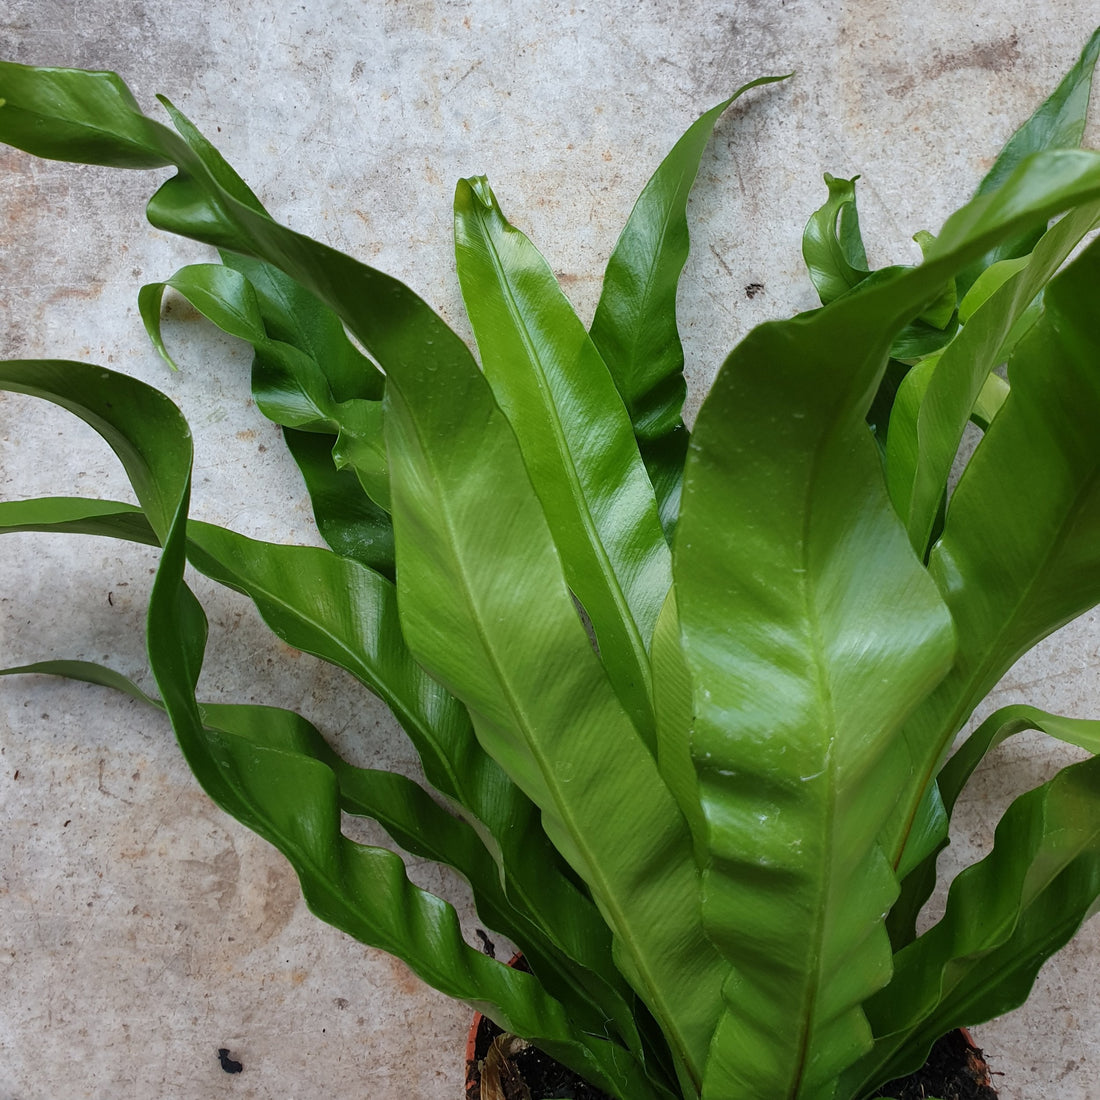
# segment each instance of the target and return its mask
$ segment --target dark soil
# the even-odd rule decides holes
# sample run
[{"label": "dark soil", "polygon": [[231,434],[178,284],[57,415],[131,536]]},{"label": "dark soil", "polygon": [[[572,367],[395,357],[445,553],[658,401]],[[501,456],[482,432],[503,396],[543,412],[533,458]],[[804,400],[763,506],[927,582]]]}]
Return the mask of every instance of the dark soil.
[{"label": "dark soil", "polygon": [[963,1031],[954,1031],[944,1036],[935,1043],[924,1067],[916,1073],[888,1083],[872,1095],[879,1097],[889,1097],[895,1100],[922,1100],[933,1097],[943,1100],[997,1100],[997,1092],[991,1087],[988,1067],[979,1048],[975,1047]]},{"label": "dark soil", "polygon": [[[973,1046],[960,1030],[946,1035],[936,1043],[924,1068],[917,1073],[885,1085],[873,1095],[880,1097],[890,1097],[894,1100],[997,1100],[997,1094],[989,1084],[988,1068],[979,1049]],[[605,1093],[593,1087],[551,1058],[528,1046],[509,1060],[517,1075],[525,1083],[532,1100],[610,1100]],[[480,1100],[480,1067],[500,1029],[486,1018],[481,1016],[475,1042],[475,1061],[467,1069],[466,1100]],[[510,1094],[506,1084],[506,1100],[527,1100],[520,1090]]]},{"label": "dark soil", "polygon": [[[535,1048],[529,1046],[510,1059],[518,1075],[525,1083],[533,1100],[612,1100],[605,1093],[591,1086],[573,1072]],[[480,1100],[480,1068],[495,1037],[502,1034],[501,1029],[486,1017],[481,1016],[475,1042],[475,1061],[467,1067],[466,1100]],[[526,1100],[520,1091],[513,1096],[508,1095],[505,1100]]]}]

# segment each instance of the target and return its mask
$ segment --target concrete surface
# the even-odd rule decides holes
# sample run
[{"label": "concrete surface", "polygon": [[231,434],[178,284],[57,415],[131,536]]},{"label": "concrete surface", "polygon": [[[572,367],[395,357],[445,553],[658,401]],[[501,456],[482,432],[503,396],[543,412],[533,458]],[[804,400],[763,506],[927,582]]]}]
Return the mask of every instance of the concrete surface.
[{"label": "concrete surface", "polygon": [[[149,109],[163,91],[213,137],[277,216],[406,280],[465,332],[449,249],[450,195],[457,176],[487,170],[506,210],[544,249],[584,317],[592,313],[603,263],[644,179],[689,121],[739,83],[760,74],[798,70],[790,84],[755,94],[721,124],[693,204],[696,244],[681,300],[694,406],[728,347],[757,321],[815,304],[798,255],[801,226],[824,194],[820,173],[860,174],[864,227],[875,263],[914,258],[913,231],[936,227],[968,194],[1001,144],[1072,62],[1097,17],[1093,0],[989,3],[777,0],[569,3],[443,0],[270,5],[251,0],[10,0],[0,14],[0,55],[16,61],[117,69]],[[280,857],[210,805],[191,780],[162,719],[101,689],[24,678],[0,684],[0,808],[5,846],[0,881],[0,1098],[345,1098],[458,1100],[468,1011],[427,990],[400,965],[314,921]],[[249,405],[246,353],[178,308],[167,332],[186,369],[172,376],[148,347],[135,307],[137,287],[207,253],[148,229],[140,211],[158,176],[59,166],[1,150],[0,355],[61,356],[108,363],[163,387],[188,414],[198,443],[195,515],[273,539],[315,542],[305,496],[272,428]],[[149,552],[77,539],[9,535],[2,543],[3,664],[61,655],[100,659],[145,680],[139,628],[153,560]],[[297,707],[365,761],[412,769],[411,753],[383,711],[341,675],[270,640],[242,599],[201,586],[215,631],[202,688],[207,698],[252,699]],[[977,1030],[1008,1100],[1087,1100],[1100,1062],[1100,1014],[1095,1012],[1100,929],[1094,924],[1044,970],[1028,1008]],[[129,495],[111,454],[77,423],[34,402],[0,397],[1,492],[9,498],[47,492]],[[1091,615],[1020,663],[1000,695],[1072,713],[1099,715],[1100,623]],[[984,793],[963,807],[975,839],[954,858],[980,854],[1008,797],[1052,771],[1059,756],[1034,737],[1006,746],[984,772]],[[217,1048],[228,1047],[245,1068],[233,1077],[218,1068]],[[418,882],[438,883],[430,868],[416,868]]]}]

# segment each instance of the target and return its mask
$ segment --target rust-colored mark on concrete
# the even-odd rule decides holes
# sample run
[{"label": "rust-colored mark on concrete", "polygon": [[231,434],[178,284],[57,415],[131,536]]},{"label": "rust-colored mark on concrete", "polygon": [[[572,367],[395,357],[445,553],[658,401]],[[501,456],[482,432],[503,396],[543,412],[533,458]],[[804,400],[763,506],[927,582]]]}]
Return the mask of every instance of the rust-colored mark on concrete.
[{"label": "rust-colored mark on concrete", "polygon": [[1006,37],[986,43],[978,43],[966,50],[944,54],[939,51],[934,52],[934,61],[926,67],[925,74],[929,79],[935,79],[949,72],[973,68],[994,72],[1010,71],[1016,64],[1020,57],[1017,34],[1014,32]]}]

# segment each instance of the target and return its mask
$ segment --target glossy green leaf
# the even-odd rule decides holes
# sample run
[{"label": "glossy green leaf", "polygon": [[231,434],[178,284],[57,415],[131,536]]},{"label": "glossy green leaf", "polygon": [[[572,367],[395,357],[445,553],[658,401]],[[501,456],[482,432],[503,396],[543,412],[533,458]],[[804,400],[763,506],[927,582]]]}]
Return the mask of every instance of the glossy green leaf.
[{"label": "glossy green leaf", "polygon": [[[59,533],[101,535],[154,546],[161,545],[143,510],[135,505],[121,502],[69,497],[50,497],[0,502],[0,532],[43,531]],[[0,388],[7,388],[6,384],[0,383]]]},{"label": "glossy green leaf", "polygon": [[[897,520],[883,493],[881,466],[862,424],[897,330],[929,303],[963,265],[1070,195],[1093,198],[1098,163],[1094,155],[1074,152],[1034,157],[995,195],[975,200],[949,219],[919,268],[879,273],[821,311],[754,329],[725,363],[697,422],[677,540],[675,573],[685,650],[695,683],[696,717],[692,744],[710,836],[711,861],[704,884],[704,918],[710,936],[735,966],[707,1072],[713,1096],[741,1088],[772,1097],[810,1095],[870,1042],[858,1004],[887,979],[889,946],[881,920],[896,893],[893,876],[880,862],[877,831],[897,816],[897,793],[911,774],[918,798],[924,799],[920,751],[899,734],[902,722],[944,671],[950,658],[950,620],[915,558],[897,546]],[[760,817],[776,824],[762,835]],[[719,515],[708,503],[723,500]]]},{"label": "glossy green leaf", "polygon": [[[376,366],[353,345],[337,315],[294,280],[266,262],[222,250],[221,261],[247,283],[261,315],[264,336],[305,353],[305,362],[288,353],[266,363],[258,347],[254,372],[254,389],[260,408],[286,427],[286,418],[280,419],[279,405],[271,383],[282,374],[299,366],[303,373],[298,389],[318,389],[317,374],[324,374],[333,400],[340,403],[356,399],[375,401],[381,398],[383,378]],[[332,467],[315,440],[293,439],[290,431],[285,439],[303,474],[321,533],[332,547],[392,576],[392,528],[385,510]],[[267,214],[258,198],[207,139],[166,97],[159,97],[180,133],[220,187],[245,206],[262,214]],[[203,313],[230,332],[216,312],[204,309]],[[380,469],[377,450],[371,456],[376,474]],[[385,500],[388,494],[375,483],[376,495]],[[336,444],[335,435],[328,438],[328,451]],[[235,332],[244,339],[251,339],[252,332]]]},{"label": "glossy green leaf", "polygon": [[594,976],[581,971],[548,936],[539,912],[532,914],[517,906],[518,890],[509,898],[498,868],[474,826],[449,813],[416,784],[404,776],[386,771],[352,767],[338,756],[310,723],[292,712],[269,707],[208,704],[200,707],[206,727],[310,756],[331,768],[338,782],[342,812],[376,819],[402,848],[415,856],[448,865],[463,875],[471,885],[479,915],[489,928],[508,937],[521,948],[530,968],[551,995],[567,998],[574,1025],[592,1032],[616,1033],[637,1051],[638,1041],[628,1007]]},{"label": "glossy green leaf", "polygon": [[79,80],[73,80],[73,70],[28,67],[0,60],[0,132],[5,142],[44,158],[125,168],[157,168],[170,165],[173,159],[159,151],[153,132],[157,125],[144,117],[126,84],[115,72],[81,72]]},{"label": "glossy green leaf", "polygon": [[648,648],[659,610],[671,582],[670,555],[657,515],[653,489],[643,466],[627,412],[602,359],[561,290],[549,265],[525,236],[506,221],[485,178],[459,181],[455,199],[455,231],[457,270],[485,372],[495,398],[516,433],[526,469],[547,517],[569,586],[589,616],[609,678],[640,732],[651,740],[654,734]]},{"label": "glossy green leaf", "polygon": [[[295,280],[270,264],[241,254],[222,251],[222,263],[237,271],[251,284],[259,305],[267,335],[272,339],[290,345],[309,356],[327,378],[335,400],[342,402],[354,398],[380,400],[385,380],[377,366],[358,349],[348,337],[338,316]],[[189,119],[164,96],[158,96],[176,128],[217,186],[242,205],[261,214],[268,214],[259,200],[244,181]]]},{"label": "glossy green leaf", "polygon": [[644,462],[653,483],[662,524],[670,535],[678,512],[688,435],[680,416],[686,391],[683,375],[683,351],[676,322],[676,294],[680,276],[690,248],[686,206],[705,149],[721,114],[748,89],[782,80],[787,77],[766,77],[751,81],[696,120],[672,148],[643,189],[609,259],[590,332],[591,339],[610,372],[630,415]]},{"label": "glossy green leaf", "polygon": [[[376,819],[407,853],[453,867],[470,882],[480,918],[492,929],[520,944],[529,964],[549,993],[568,996],[575,1023],[593,1030],[605,1030],[609,1020],[597,1010],[587,1022],[581,1015],[590,996],[564,957],[505,895],[496,865],[473,827],[446,811],[412,780],[394,773],[351,766],[335,753],[313,725],[294,712],[272,707],[246,704],[199,704],[205,729],[229,734],[267,748],[305,756],[329,766],[338,782],[341,812]],[[151,706],[161,706],[129,679],[101,665],[83,661],[54,660],[0,670],[0,675],[42,674],[60,676],[112,688]]]},{"label": "glossy green leaf", "polygon": [[[845,180],[826,173],[824,177],[829,194],[827,200],[810,218],[803,232],[802,250],[808,273],[823,304],[827,305],[856,287],[871,275],[859,225],[855,186],[858,176]],[[937,298],[895,336],[891,349],[891,356],[900,362],[922,358],[937,351],[950,340],[952,333],[948,326],[956,308],[954,280],[948,280]],[[879,407],[868,418],[884,439],[890,404],[898,386],[887,376],[885,393],[881,388],[877,403]],[[914,238],[924,251],[933,239],[927,232],[919,232]]]},{"label": "glossy green leaf", "polygon": [[386,443],[391,457],[401,627],[415,657],[470,708],[479,740],[541,810],[546,833],[586,883],[613,932],[616,962],[655,1016],[687,1078],[697,1081],[716,1014],[723,968],[704,939],[698,916],[698,883],[687,830],[646,746],[617,698],[574,607],[550,533],[512,431],[477,367],[436,372],[430,364],[391,377],[385,400]]},{"label": "glossy green leaf", "polygon": [[[401,635],[394,587],[364,568],[322,550],[257,542],[216,527],[192,522],[189,527],[190,557],[201,572],[250,596],[272,630],[286,642],[349,670],[385,701],[413,740],[432,786],[472,813],[500,853],[505,884],[515,903],[568,955],[596,973],[613,989],[619,984],[609,964],[609,934],[597,913],[561,870],[558,854],[547,845],[533,807],[478,747],[464,709],[414,663]],[[608,1012],[623,1026],[622,1012],[609,1002]]]},{"label": "glossy green leaf", "polygon": [[[930,557],[929,568],[953,614],[960,648],[952,671],[907,729],[922,790],[931,782],[950,742],[972,710],[1022,652],[1100,600],[1100,461],[1095,445],[1096,424],[1100,421],[1100,374],[1096,370],[1094,289],[1100,274],[1100,248],[1094,243],[1047,287],[1043,315],[1018,346],[1009,367],[1010,392],[968,464],[951,499],[944,531]],[[901,804],[887,844],[896,859],[904,847],[916,808]]]},{"label": "glossy green leaf", "polygon": [[[158,685],[191,765],[212,796],[291,857],[312,906],[328,920],[401,955],[442,989],[479,1002],[623,1100],[843,1100],[915,1051],[944,1020],[1015,1004],[1042,960],[1095,900],[1095,772],[1074,768],[1009,810],[992,859],[1007,864],[993,932],[970,917],[985,871],[964,874],[942,927],[898,952],[898,979],[885,984],[959,785],[987,745],[1036,713],[1019,713],[980,735],[934,780],[951,736],[1009,660],[1100,596],[1094,441],[1100,406],[1090,292],[1100,281],[1096,245],[1047,288],[1046,282],[1100,212],[1100,156],[1068,149],[1002,157],[1003,179],[949,219],[917,268],[867,273],[850,183],[817,218],[822,268],[840,289],[822,310],[755,330],[729,358],[698,420],[677,534],[672,596],[667,549],[686,441],[674,296],[686,241],[683,205],[719,108],[699,120],[650,181],[612,262],[592,336],[586,334],[537,251],[505,221],[486,186],[466,184],[457,201],[459,266],[486,372],[434,312],[398,281],[279,226],[204,137],[167,103],[180,135],[140,117],[117,77],[4,66],[0,137],[50,155],[179,168],[148,204],[153,224],[221,247],[226,266],[185,268],[174,281],[209,317],[253,342],[256,398],[288,431],[323,528],[355,557],[262,543],[185,520],[189,453],[179,415],[108,379],[102,395],[74,364],[10,368],[9,385],[65,403],[109,435],[133,475],[141,507],[51,499],[0,506],[0,527],[82,531],[163,543],[147,638]],[[204,712],[193,696],[206,635],[203,612],[181,579],[186,558],[252,598],[280,637],[349,668],[392,702],[452,807],[405,780],[348,770],[297,716],[252,707]],[[352,844],[338,832],[340,806],[372,811],[413,852],[466,869],[479,904],[529,949],[544,988],[503,977],[458,940],[452,911],[408,885],[397,857]],[[1025,139],[1058,145],[1082,115],[1097,38]],[[944,514],[946,480],[968,417],[986,431]],[[908,1003],[897,996],[919,952],[945,980]],[[1026,261],[968,283],[1002,249]],[[145,292],[142,309],[156,330],[162,286]],[[1011,350],[1010,385],[992,371]]]},{"label": "glossy green leaf", "polygon": [[963,328],[932,367],[911,372],[901,387],[899,402],[907,409],[891,427],[886,459],[891,494],[896,508],[906,519],[912,545],[922,557],[928,549],[937,512],[945,495],[948,478],[966,425],[994,367],[998,365],[1007,340],[1038,294],[1100,216],[1100,203],[1090,202],[1070,212],[1043,236],[1028,260],[1015,270],[997,272],[1006,275],[979,306],[977,297],[969,299],[972,312]]},{"label": "glossy green leaf", "polygon": [[[404,849],[414,855],[452,866],[483,891],[489,891],[488,905],[478,910],[491,928],[511,936],[516,930],[512,923],[515,911],[505,903],[495,866],[473,828],[447,812],[414,782],[396,773],[355,767],[340,758],[311,723],[293,712],[278,708],[247,704],[199,704],[205,728],[240,737],[272,749],[305,755],[328,765],[338,780],[342,812],[377,819]],[[97,663],[73,660],[52,660],[0,670],[0,675],[53,675],[104,686],[120,691],[152,707],[161,703],[140,690],[133,681]]]},{"label": "glossy green leaf", "polygon": [[649,442],[666,435],[681,425],[680,415],[685,392],[682,348],[676,322],[676,294],[680,275],[690,249],[686,207],[704,152],[720,117],[739,97],[752,88],[788,79],[784,77],[765,77],[747,83],[695,121],[672,148],[643,189],[609,259],[590,334],[627,407],[639,441]]},{"label": "glossy green leaf", "polygon": [[891,937],[897,951],[916,938],[917,919],[936,885],[936,857],[947,846],[950,815],[962,790],[979,764],[991,750],[1023,730],[1039,730],[1065,743],[1100,754],[1100,721],[1056,716],[1027,705],[1017,704],[999,709],[981,724],[952,755],[940,771],[928,794],[936,799],[934,813],[918,812],[915,825],[924,835],[911,835],[904,851],[905,863],[898,868],[899,876],[906,875],[901,894],[890,915]]},{"label": "glossy green leaf", "polygon": [[979,1023],[1017,1007],[1026,997],[1042,963],[1068,940],[1092,911],[1100,894],[1100,757],[1065,768],[1054,779],[1014,801],[998,826],[991,854],[963,872],[952,882],[944,918],[897,956],[892,983],[866,1006],[877,1038],[873,1052],[845,1077],[851,1093],[919,1067],[935,1039],[958,1025]]},{"label": "glossy green leaf", "polygon": [[260,411],[278,425],[326,435],[336,470],[351,469],[370,499],[385,511],[388,507],[389,491],[381,421],[381,401],[354,397],[338,402],[321,363],[298,347],[268,338],[257,295],[248,279],[234,269],[213,263],[186,266],[166,281],[144,285],[139,295],[139,309],[150,338],[168,363],[175,368],[161,335],[160,314],[163,292],[171,286],[223,331],[252,343],[256,353],[253,365],[253,393]]},{"label": "glossy green leaf", "polygon": [[[939,352],[921,361],[907,372],[897,389],[892,406],[889,410],[890,434],[884,438],[889,487],[900,497],[906,492],[905,487],[914,483],[918,469],[927,469],[931,462],[931,448],[921,451],[921,419],[924,400],[943,354]],[[998,374],[987,375],[969,411],[968,419],[985,431],[1007,397],[1008,385]],[[940,503],[931,520],[927,540],[934,541],[941,531],[947,485],[945,476]],[[963,381],[955,374],[945,373],[940,380],[950,380],[956,392]],[[955,407],[961,410],[969,398],[967,394]],[[960,361],[954,354],[949,361],[949,367]]]},{"label": "glossy green leaf", "polygon": [[[45,399],[80,417],[106,441],[122,463],[156,541],[163,544],[176,519],[191,457],[190,432],[179,411],[169,398],[152,387],[97,365],[67,360],[0,360],[0,389]],[[134,530],[132,506],[112,503],[112,510],[126,529]],[[92,503],[68,516],[78,524],[97,522]]]},{"label": "glossy green leaf", "polygon": [[258,197],[209,140],[199,130],[190,119],[171,102],[167,96],[159,94],[155,97],[166,111],[179,134],[198,157],[219,187],[242,205],[266,216],[267,212]]},{"label": "glossy green leaf", "polygon": [[1024,704],[1015,704],[1000,709],[984,721],[955,752],[939,773],[938,782],[946,809],[950,814],[960,793],[978,765],[990,751],[1011,737],[1026,730],[1039,730],[1065,743],[1084,749],[1094,754],[1100,754],[1100,720],[1081,719],[1054,715]]},{"label": "glossy green leaf", "polygon": [[286,428],[283,432],[284,442],[298,466],[307,487],[318,528],[325,541],[336,553],[356,560],[390,579],[394,579],[394,553],[392,524],[387,512],[366,494],[354,472],[349,469],[337,470],[332,457],[333,437]]},{"label": "glossy green leaf", "polygon": [[[120,375],[81,363],[8,361],[0,369],[3,387],[47,398],[81,416],[108,441],[124,463],[145,512],[164,547],[149,608],[148,653],[162,699],[188,762],[205,791],[224,809],[277,846],[296,868],[307,903],[323,919],[360,939],[400,956],[426,981],[492,1015],[502,1026],[530,1034],[537,1044],[620,1096],[658,1096],[637,1063],[618,1045],[579,1034],[562,1009],[530,976],[517,983],[511,971],[464,944],[453,908],[407,882],[401,860],[392,853],[356,844],[341,835],[336,777],[325,763],[206,728],[194,693],[206,638],[205,616],[182,578],[188,539],[186,517],[190,478],[190,433],[175,407],[150,387]],[[239,557],[226,571],[248,561],[248,539],[198,523],[190,535],[217,548],[228,540]],[[150,439],[157,439],[160,449],[151,455],[146,449]],[[107,511],[126,511],[108,502]]]},{"label": "glossy green leaf", "polygon": [[[320,549],[264,543],[212,525],[191,521],[187,529],[190,561],[209,577],[250,597],[274,633],[289,644],[348,670],[387,703],[413,741],[431,784],[453,802],[471,812],[501,856],[505,886],[517,906],[570,957],[598,975],[606,988],[597,991],[611,1016],[624,1026],[619,985],[608,961],[610,943],[607,930],[591,904],[561,872],[557,854],[547,846],[532,806],[478,747],[464,709],[416,666],[405,646],[398,625],[393,585],[361,566]],[[48,498],[41,500],[0,503],[0,530],[77,531],[151,541],[148,528],[142,533],[132,506],[106,501]],[[526,938],[540,954],[539,947],[529,933]]]},{"label": "glossy green leaf", "polygon": [[858,1004],[889,978],[889,945],[881,922],[897,888],[875,839],[888,816],[909,761],[893,732],[948,667],[953,652],[950,620],[933,586],[912,554],[886,496],[878,454],[863,420],[891,341],[910,309],[903,276],[870,292],[847,295],[815,314],[758,328],[730,355],[704,404],[695,428],[675,549],[675,573],[685,653],[694,680],[696,717],[691,742],[708,829],[709,862],[704,881],[703,912],[708,934],[733,964],[724,1016],[711,1051],[704,1096],[800,1097],[821,1096],[829,1080],[871,1043]]},{"label": "glossy green leaf", "polygon": [[182,269],[167,280],[143,286],[138,296],[139,310],[150,338],[161,355],[172,368],[177,368],[163,341],[160,323],[161,304],[165,290],[170,287],[177,291],[205,316],[225,332],[256,345],[266,340],[266,334],[256,297],[250,283],[234,270],[218,264],[196,264]]},{"label": "glossy green leaf", "polygon": [[[951,279],[944,286],[939,297],[922,312],[918,319],[934,329],[945,330],[955,314],[957,302],[957,292],[955,280]],[[912,237],[921,249],[922,255],[927,254],[935,239],[931,233],[921,230]]]},{"label": "glossy green leaf", "polygon": [[859,223],[855,185],[860,176],[844,179],[825,173],[824,178],[828,191],[828,199],[810,218],[803,232],[802,251],[807,270],[822,303],[827,305],[858,285],[870,274]]},{"label": "glossy green leaf", "polygon": [[[375,365],[350,341],[338,316],[298,283],[269,264],[231,252],[221,252],[222,262],[247,280],[258,305],[267,337],[307,355],[304,384],[320,370],[327,380],[329,391],[336,402],[380,400],[384,378]],[[387,512],[364,492],[351,472],[336,467],[331,453],[338,439],[315,431],[307,434],[287,428],[283,437],[304,478],[321,534],[333,549],[393,577],[392,527]],[[180,133],[221,187],[246,206],[266,214],[259,200],[216,149],[166,97],[159,97]],[[253,388],[262,411],[266,411],[272,368],[258,353],[254,369]],[[377,496],[385,501],[389,495],[374,482]],[[283,357],[286,366],[295,366],[294,357]],[[375,473],[381,470],[374,451]]]},{"label": "glossy green leaf", "polygon": [[1008,260],[999,261],[986,268],[974,283],[960,302],[958,308],[958,319],[961,324],[966,324],[977,310],[1006,282],[1013,276],[1028,266],[1031,261],[1031,253],[1023,256]]},{"label": "glossy green leaf", "polygon": [[699,797],[699,785],[690,751],[694,711],[691,675],[682,650],[675,587],[667,597],[655,630],[652,648],[652,658],[657,726],[657,761],[662,777],[677,802],[693,836],[697,864],[702,868],[706,861],[706,825]]},{"label": "glossy green leaf", "polygon": [[[986,195],[998,189],[1029,156],[1042,151],[1079,146],[1084,133],[1095,66],[1100,54],[1100,28],[1090,38],[1076,62],[1054,91],[1012,136],[977,189],[976,196]],[[1023,256],[1031,252],[1042,233],[1042,225],[1012,237],[996,246],[985,256],[969,265],[959,276],[959,290],[965,293],[986,268],[1002,260]]]},{"label": "glossy green leaf", "polygon": [[96,116],[79,107],[85,98],[95,101],[97,109],[110,124],[100,137],[105,143],[114,131],[127,131],[117,139],[120,157],[127,155],[139,139],[152,159],[177,165],[179,173],[161,186],[148,205],[147,214],[155,226],[260,260],[281,271],[340,318],[383,367],[428,359],[443,369],[451,360],[470,361],[469,353],[460,340],[419,297],[395,279],[275,223],[239,187],[237,179],[221,158],[213,158],[195,133],[186,141],[161,125],[135,113],[132,100],[119,80],[104,86],[98,75],[78,70],[42,70],[10,63],[2,70],[6,106],[0,114],[0,139],[39,155],[63,158],[66,148],[78,158],[86,146],[59,143],[49,138],[50,127],[65,125],[67,116],[39,116],[35,128],[19,121],[39,110],[40,101],[61,84],[66,92],[52,101],[58,111],[71,111],[73,126],[87,126]]}]

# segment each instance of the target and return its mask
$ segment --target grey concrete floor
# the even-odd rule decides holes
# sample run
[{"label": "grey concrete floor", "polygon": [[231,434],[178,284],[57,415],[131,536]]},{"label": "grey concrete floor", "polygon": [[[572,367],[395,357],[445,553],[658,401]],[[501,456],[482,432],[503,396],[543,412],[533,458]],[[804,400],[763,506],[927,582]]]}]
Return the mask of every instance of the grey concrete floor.
[{"label": "grey concrete floor", "polygon": [[[207,131],[279,218],[406,280],[464,332],[449,243],[451,190],[457,176],[487,171],[506,210],[543,248],[584,317],[592,313],[604,260],[644,180],[689,121],[749,77],[796,69],[793,82],[755,95],[721,123],[692,204],[695,244],[681,300],[694,408],[727,348],[756,322],[815,304],[798,252],[802,224],[824,195],[820,173],[861,174],[862,217],[875,264],[915,259],[912,232],[937,226],[970,192],[1000,146],[1070,65],[1098,17],[1094,0],[899,3],[888,0],[581,3],[438,0],[271,5],[245,0],[10,0],[0,15],[0,56],[21,62],[117,69],[149,110],[163,91]],[[195,787],[161,718],[101,689],[24,678],[0,684],[0,785],[5,859],[0,870],[0,1098],[345,1098],[458,1100],[468,1011],[425,988],[399,964],[321,925],[304,910],[294,877],[278,855],[214,808]],[[173,376],[149,348],[136,311],[136,288],[208,253],[147,228],[141,207],[157,176],[61,166],[0,149],[0,355],[70,357],[109,364],[158,385],[183,407],[197,439],[195,514],[262,538],[316,542],[304,493],[272,427],[250,406],[246,349],[212,334],[178,303],[166,331],[185,368]],[[8,535],[0,559],[4,665],[59,655],[104,660],[146,682],[140,635],[152,555],[86,540]],[[199,585],[214,627],[203,695],[299,708],[364,762],[415,771],[411,751],[383,710],[345,677],[271,640],[243,600]],[[1045,968],[1027,1008],[977,1030],[1008,1100],[1081,1100],[1098,1095],[1100,930],[1095,923]],[[0,398],[0,490],[7,498],[59,492],[129,496],[113,455],[70,417],[6,395]],[[1100,622],[1094,614],[1048,641],[1009,675],[998,701],[1028,700],[1064,713],[1100,716]],[[962,815],[973,836],[949,857],[964,862],[987,849],[999,808],[1066,758],[1036,738],[1021,738],[995,755]],[[461,900],[461,891],[429,867],[414,867],[416,879]],[[215,1054],[224,1045],[245,1065],[240,1076],[224,1075]]]}]

